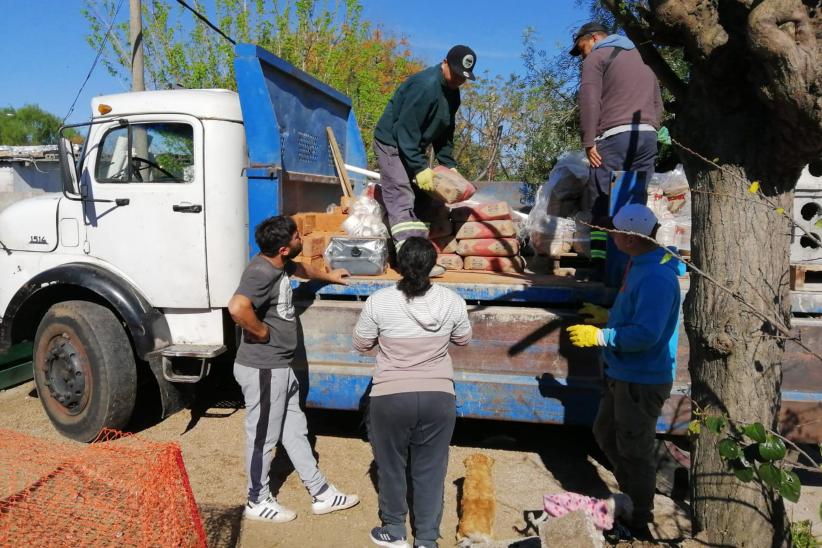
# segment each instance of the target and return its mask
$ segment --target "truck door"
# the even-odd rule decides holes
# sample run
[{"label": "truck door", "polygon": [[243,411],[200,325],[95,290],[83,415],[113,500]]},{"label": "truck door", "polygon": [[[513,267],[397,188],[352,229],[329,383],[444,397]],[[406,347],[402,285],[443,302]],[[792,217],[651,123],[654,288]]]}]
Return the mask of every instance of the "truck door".
[{"label": "truck door", "polygon": [[85,202],[86,239],[83,245],[86,253],[109,263],[129,278],[154,306],[180,308],[208,308],[208,285],[206,265],[203,154],[203,127],[198,119],[184,115],[163,115],[162,120],[147,116],[130,117],[128,125],[116,120],[95,126],[90,141],[96,149],[89,150],[83,178],[87,198],[129,200],[127,205],[99,202]]}]

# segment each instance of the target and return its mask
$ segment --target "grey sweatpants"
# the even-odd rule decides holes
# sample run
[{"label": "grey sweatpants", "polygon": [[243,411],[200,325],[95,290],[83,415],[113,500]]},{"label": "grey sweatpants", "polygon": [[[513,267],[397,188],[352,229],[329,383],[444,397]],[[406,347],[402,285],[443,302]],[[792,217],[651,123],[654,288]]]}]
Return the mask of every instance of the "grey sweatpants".
[{"label": "grey sweatpants", "polygon": [[384,205],[388,215],[389,229],[398,249],[400,244],[410,237],[428,237],[428,227],[419,220],[415,212],[415,195],[409,175],[400,157],[397,147],[384,144],[374,139],[373,147],[380,169],[380,183]]},{"label": "grey sweatpants", "polygon": [[306,418],[299,404],[299,383],[291,368],[257,369],[234,363],[234,375],[243,392],[246,410],[245,428],[246,432],[246,463],[248,479],[248,499],[253,502],[263,500],[270,494],[269,473],[277,441],[281,442],[301,480],[312,496],[318,494],[326,484],[326,479],[319,469],[307,436],[308,432]]}]

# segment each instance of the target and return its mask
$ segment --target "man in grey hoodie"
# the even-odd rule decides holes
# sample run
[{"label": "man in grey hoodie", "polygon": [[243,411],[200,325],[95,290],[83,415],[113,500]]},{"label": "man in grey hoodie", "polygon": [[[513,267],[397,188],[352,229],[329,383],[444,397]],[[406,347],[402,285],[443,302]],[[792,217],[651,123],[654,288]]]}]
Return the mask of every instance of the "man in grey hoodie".
[{"label": "man in grey hoodie", "polygon": [[[659,84],[653,72],[645,63],[633,43],[627,37],[608,33],[607,28],[596,22],[584,24],[573,37],[574,45],[570,52],[571,56],[583,56],[579,96],[581,119],[582,143],[590,164],[589,188],[594,192],[592,213],[596,225],[609,215],[610,180],[612,171],[633,171],[643,173],[646,181],[653,175],[657,152],[657,133],[663,110]],[[599,271],[604,270],[606,233],[592,230],[591,239],[591,257]]]}]

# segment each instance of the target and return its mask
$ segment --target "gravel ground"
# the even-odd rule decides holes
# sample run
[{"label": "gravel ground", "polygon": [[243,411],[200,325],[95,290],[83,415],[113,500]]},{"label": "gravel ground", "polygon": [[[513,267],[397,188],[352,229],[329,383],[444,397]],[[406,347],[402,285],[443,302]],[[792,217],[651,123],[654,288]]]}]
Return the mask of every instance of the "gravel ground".
[{"label": "gravel ground", "polygon": [[[309,422],[321,468],[332,482],[346,492],[359,494],[363,502],[349,510],[322,516],[311,515],[310,500],[282,450],[277,454],[271,480],[281,502],[299,513],[296,520],[286,524],[265,524],[242,521],[245,487],[243,467],[243,410],[239,407],[237,394],[228,388],[203,391],[195,405],[161,422],[142,417],[135,426],[144,438],[180,443],[196,501],[201,510],[210,546],[275,547],[369,547],[368,532],[378,521],[370,445],[363,440],[359,413],[309,410]],[[441,546],[455,546],[459,482],[464,475],[463,459],[478,450],[495,458],[494,477],[497,501],[494,537],[499,540],[517,538],[524,510],[541,508],[542,494],[570,490],[600,497],[617,488],[610,472],[599,464],[603,459],[587,430],[553,426],[459,420],[452,444],[446,487]],[[47,419],[34,392],[32,382],[0,393],[0,428],[9,428],[45,438],[59,438]],[[686,503],[656,495],[656,534],[660,539],[677,540],[689,537],[690,525]],[[815,532],[822,532],[817,511],[822,494],[822,487],[806,486],[800,503],[791,507],[794,519],[816,519]]]}]

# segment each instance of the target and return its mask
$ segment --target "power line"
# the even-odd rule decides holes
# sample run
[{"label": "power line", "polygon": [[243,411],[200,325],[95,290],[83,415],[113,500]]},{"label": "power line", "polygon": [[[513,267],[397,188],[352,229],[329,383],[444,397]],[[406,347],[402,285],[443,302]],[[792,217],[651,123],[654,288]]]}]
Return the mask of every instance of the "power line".
[{"label": "power line", "polygon": [[209,21],[208,19],[186,3],[184,0],[177,0],[177,2],[190,11],[208,26],[212,29],[218,33],[230,43],[236,46],[236,42],[228,36],[220,29]]},{"label": "power line", "polygon": [[120,0],[118,5],[112,18],[106,33],[102,40],[98,51],[85,79],[77,93],[67,113],[61,123],[64,124],[73,111],[78,99],[89,79],[101,56],[107,42],[108,38],[124,0]]}]

